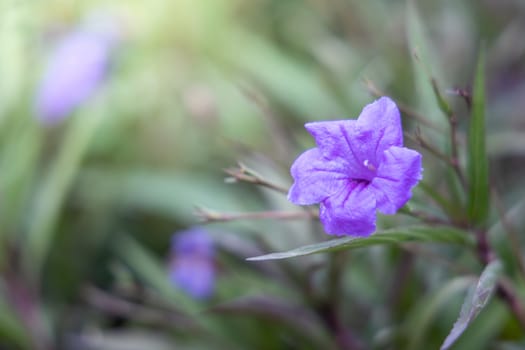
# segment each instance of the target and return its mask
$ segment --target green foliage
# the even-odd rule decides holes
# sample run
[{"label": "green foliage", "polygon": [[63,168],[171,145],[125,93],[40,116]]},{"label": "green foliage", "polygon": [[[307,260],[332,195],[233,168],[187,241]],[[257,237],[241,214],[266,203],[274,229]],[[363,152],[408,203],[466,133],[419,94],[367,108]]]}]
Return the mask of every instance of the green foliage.
[{"label": "green foliage", "polygon": [[468,152],[468,171],[470,184],[469,188],[468,207],[469,218],[474,225],[481,226],[486,223],[489,212],[489,186],[488,161],[486,148],[485,105],[485,62],[483,53],[479,56],[474,84],[474,92],[472,100],[472,110],[468,138],[469,151]]},{"label": "green foliage", "polygon": [[[192,1],[28,1],[0,0],[0,348],[5,349],[280,349],[395,349],[448,348],[461,350],[523,347],[525,335],[516,313],[525,294],[523,256],[523,157],[523,58],[520,1],[493,2],[371,1]],[[409,209],[392,216],[378,216],[377,233],[365,238],[327,236],[318,221],[316,208],[299,208],[289,203],[284,193],[291,183],[289,168],[296,156],[314,144],[304,128],[305,121],[355,118],[363,106],[373,100],[363,81],[376,88],[374,95],[389,95],[401,108],[406,146],[423,153],[424,182],[414,190]],[[35,117],[35,97],[48,56],[62,36],[79,27],[106,18],[121,31],[104,85],[57,126],[41,125]],[[209,230],[216,244],[217,289],[209,300],[194,300],[168,281],[171,234],[197,225]],[[223,170],[241,162],[253,170],[252,182],[234,178],[225,183]],[[502,280],[516,295],[517,307],[495,292]],[[211,208],[217,222],[202,223],[195,214],[195,207]],[[482,267],[482,275],[461,306],[462,294]],[[453,128],[457,137],[456,149],[450,140]],[[480,41],[485,47],[475,62]],[[489,198],[489,164],[491,184],[494,196]],[[472,67],[476,67],[471,94]]]},{"label": "green foliage", "polygon": [[392,229],[383,231],[379,231],[368,237],[361,237],[349,236],[293,249],[289,251],[279,253],[275,253],[249,258],[247,259],[253,261],[266,260],[283,259],[319,253],[332,252],[341,250],[361,248],[377,245],[394,244],[399,244],[407,242],[421,242],[450,243],[466,245],[473,243],[467,232],[448,227],[439,227],[419,226],[396,229]]},{"label": "green foliage", "polygon": [[487,265],[480,277],[476,287],[471,289],[466,297],[462,307],[460,315],[454,326],[441,347],[441,349],[449,349],[452,345],[468,327],[488,303],[496,288],[498,280],[502,270],[502,265],[500,261],[496,260]]}]

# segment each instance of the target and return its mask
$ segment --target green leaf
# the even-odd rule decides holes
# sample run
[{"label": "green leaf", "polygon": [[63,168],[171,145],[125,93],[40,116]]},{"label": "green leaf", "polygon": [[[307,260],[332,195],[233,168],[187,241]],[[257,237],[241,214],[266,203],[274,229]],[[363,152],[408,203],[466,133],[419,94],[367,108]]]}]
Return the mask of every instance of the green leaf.
[{"label": "green leaf", "polygon": [[4,296],[0,294],[0,337],[2,345],[9,345],[14,347],[12,348],[23,349],[29,349],[31,346],[30,337],[25,328],[6,301]]},{"label": "green leaf", "polygon": [[407,350],[413,350],[420,349],[424,347],[425,340],[428,335],[428,329],[437,318],[439,313],[449,304],[473,283],[474,277],[458,277],[446,282],[438,288],[432,290],[427,296],[420,298],[413,310],[409,314],[406,319],[403,329],[405,330],[408,343],[406,347]]},{"label": "green leaf", "polygon": [[468,164],[469,186],[468,209],[468,215],[471,223],[477,226],[483,225],[487,217],[489,209],[489,192],[488,169],[488,162],[485,141],[486,143],[485,126],[485,88],[484,65],[484,55],[480,54],[474,85],[471,117],[468,138]]},{"label": "green leaf", "polygon": [[431,184],[427,184],[425,181],[420,181],[418,188],[420,189],[435,202],[437,203],[442,210],[446,213],[448,217],[453,218],[457,216],[458,212],[461,213],[457,208],[459,203],[461,202],[450,200],[442,195],[437,189],[435,185]]},{"label": "green leaf", "polygon": [[235,199],[235,194],[238,189],[234,187],[225,187],[223,182],[201,173],[179,171],[175,172],[169,172],[153,171],[149,169],[135,169],[127,171],[118,171],[96,168],[85,168],[79,178],[76,188],[76,195],[81,197],[83,203],[91,203],[96,206],[98,202],[110,200],[117,206],[128,209],[145,211],[175,219],[183,224],[190,225],[195,222],[195,206],[204,205],[229,211],[252,210],[260,210],[256,202],[245,197],[241,200]]},{"label": "green leaf", "polygon": [[451,118],[453,114],[453,113],[452,109],[450,105],[443,96],[439,88],[436,80],[432,76],[431,81],[431,83],[436,100],[440,109],[443,113],[443,114],[449,118]]},{"label": "green leaf", "polygon": [[3,132],[0,137],[2,141],[0,145],[2,152],[0,158],[0,192],[2,195],[2,201],[10,204],[2,206],[2,211],[0,218],[1,235],[18,233],[17,226],[21,221],[26,220],[27,214],[26,209],[27,201],[30,196],[33,183],[37,173],[35,170],[38,163],[38,156],[42,147],[40,133],[34,124],[25,120],[9,124],[9,131]]},{"label": "green leaf", "polygon": [[[284,54],[275,46],[259,37],[240,31],[232,31],[231,36],[235,39],[228,42],[233,45],[224,47],[221,53],[224,57],[225,61],[230,62],[241,71],[245,71],[254,77],[256,81],[268,91],[271,97],[275,98],[299,115],[304,116],[307,120],[318,119],[320,115],[345,115],[345,110],[328,91],[326,84],[315,72],[314,67]],[[235,53],[236,47],[244,47],[243,56]]]},{"label": "green leaf", "polygon": [[[406,24],[407,36],[409,43],[410,55],[414,57],[414,61],[413,68],[414,72],[416,100],[418,103],[417,109],[423,112],[424,115],[435,124],[443,128],[447,128],[447,121],[438,113],[436,113],[436,98],[433,86],[429,83],[430,67],[435,75],[440,77],[444,76],[438,60],[439,55],[433,50],[434,45],[429,39],[423,24],[425,22],[418,13],[415,0],[406,0]],[[442,144],[445,140],[445,134],[437,133],[433,133],[429,135],[435,143]]]},{"label": "green leaf", "polygon": [[464,302],[458,319],[441,347],[441,350],[449,349],[459,337],[467,328],[487,304],[496,288],[498,278],[502,270],[502,265],[499,260],[495,260],[487,265],[480,277],[476,287],[471,289],[467,295]]},{"label": "green leaf", "polygon": [[[505,332],[505,328],[509,323],[509,318],[511,317],[505,304],[498,299],[494,299],[494,301],[489,303],[481,314],[470,324],[468,328],[454,344],[453,349],[483,349],[487,348],[487,344],[491,344],[496,339],[500,337],[504,337],[508,339],[509,335],[505,334],[505,337],[501,334]],[[521,332],[519,326],[517,328],[519,336],[521,336]]]},{"label": "green leaf", "polygon": [[201,311],[202,307],[199,303],[188,297],[169,282],[167,269],[148,251],[139,243],[131,237],[120,234],[114,245],[115,252],[119,258],[123,261],[144,284],[149,286],[160,295],[167,300],[171,302],[183,311],[189,313],[196,313]]},{"label": "green leaf", "polygon": [[309,343],[315,345],[315,348],[330,349],[335,349],[334,339],[328,333],[322,323],[321,319],[309,309],[299,304],[295,305],[286,299],[280,299],[273,296],[251,296],[243,298],[237,299],[220,304],[210,309],[213,313],[249,316],[252,318],[262,318],[271,320],[272,323],[276,323],[288,332],[296,332]]},{"label": "green leaf", "polygon": [[376,245],[395,244],[400,244],[406,242],[435,242],[439,243],[470,244],[473,242],[467,232],[450,227],[440,226],[435,227],[423,226],[414,226],[405,228],[380,231],[368,237],[357,237],[349,236],[301,247],[284,252],[275,253],[249,258],[246,260],[255,261],[282,259],[319,253],[330,252],[347,249],[352,249]]},{"label": "green leaf", "polygon": [[34,275],[38,276],[41,268],[46,259],[53,240],[57,221],[71,185],[76,176],[85,155],[89,149],[91,141],[107,113],[103,105],[95,105],[94,108],[87,109],[73,119],[61,145],[58,153],[40,186],[32,207],[27,229],[28,233],[26,249],[26,262],[33,270]]},{"label": "green leaf", "polygon": [[218,321],[204,314],[205,309],[205,305],[191,298],[178,289],[169,281],[168,272],[159,260],[155,257],[137,241],[131,237],[121,234],[114,243],[115,254],[122,260],[145,285],[147,285],[166,301],[182,312],[191,316],[194,322],[203,329],[220,348],[237,349],[228,339],[225,339],[223,325]]}]

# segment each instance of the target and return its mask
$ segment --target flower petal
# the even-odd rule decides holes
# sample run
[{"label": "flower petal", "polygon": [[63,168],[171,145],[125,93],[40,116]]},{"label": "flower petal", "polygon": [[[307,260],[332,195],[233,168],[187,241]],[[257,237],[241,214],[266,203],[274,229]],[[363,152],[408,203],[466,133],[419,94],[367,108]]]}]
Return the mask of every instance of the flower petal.
[{"label": "flower petal", "polygon": [[183,255],[179,257],[175,257],[171,263],[170,272],[170,279],[172,283],[187,293],[187,294],[196,299],[205,299],[209,297],[213,294],[215,287],[215,268],[212,261],[199,256]]},{"label": "flower petal", "polygon": [[407,202],[411,197],[411,190],[422,178],[421,154],[416,151],[402,147],[391,147],[385,151],[380,165],[377,171],[377,175],[370,184],[376,194],[378,210],[385,214],[393,214]]},{"label": "flower petal", "polygon": [[111,45],[110,41],[102,35],[87,31],[77,31],[67,36],[59,45],[50,58],[43,77],[39,87],[36,105],[36,110],[39,120],[46,124],[55,124],[62,120],[78,106],[92,95],[102,83],[107,73],[109,64]]},{"label": "flower petal", "polygon": [[183,231],[179,231],[172,236],[169,272],[171,282],[194,298],[199,299],[207,298],[213,294],[215,282],[214,243],[212,238],[207,231],[202,228],[197,227]]},{"label": "flower petal", "polygon": [[194,227],[190,229],[178,232],[172,236],[171,248],[175,254],[197,255],[201,256],[212,257],[214,256],[214,242],[208,231],[200,227]]},{"label": "flower petal", "polygon": [[367,141],[371,150],[373,150],[374,158],[370,155],[368,159],[372,162],[377,165],[376,160],[380,160],[385,150],[392,146],[403,146],[403,134],[399,111],[394,101],[387,97],[383,97],[364,107],[357,121],[357,125],[358,129],[370,132]]},{"label": "flower petal", "polygon": [[371,147],[368,141],[370,133],[372,132],[358,128],[355,120],[342,120],[338,121],[333,121],[306,123],[305,127],[312,135],[315,139],[319,149],[324,157],[339,163],[349,177],[356,179],[363,179],[370,180],[373,174],[365,165],[371,154],[374,155],[375,145]]},{"label": "flower petal", "polygon": [[320,219],[327,233],[335,235],[345,235],[367,236],[375,231],[376,211],[376,201],[374,192],[370,190],[367,183],[363,181],[352,181],[347,185],[348,187],[333,196],[326,199],[321,203],[320,210]]},{"label": "flower petal", "polygon": [[292,203],[300,205],[308,205],[318,203],[333,194],[341,190],[347,181],[348,176],[344,172],[344,168],[341,163],[332,160],[324,159],[318,148],[313,148],[301,154],[296,160],[291,168],[291,174],[295,181],[288,193],[288,198]]}]

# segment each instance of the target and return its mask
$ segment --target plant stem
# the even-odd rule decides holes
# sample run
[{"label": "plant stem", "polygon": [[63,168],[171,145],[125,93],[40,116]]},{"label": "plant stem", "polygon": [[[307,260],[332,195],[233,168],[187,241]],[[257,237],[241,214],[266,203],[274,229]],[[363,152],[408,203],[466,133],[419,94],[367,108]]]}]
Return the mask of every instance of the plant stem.
[{"label": "plant stem", "polygon": [[[505,302],[506,302],[509,308],[521,326],[525,331],[525,309],[522,303],[521,303],[513,286],[509,281],[502,279],[498,283],[496,291],[497,295]],[[487,232],[483,230],[476,231],[478,256],[482,263],[486,265],[495,259],[495,255],[488,241]]]},{"label": "plant stem", "polygon": [[506,211],[499,195],[495,188],[493,186],[492,193],[495,207],[499,215],[501,224],[507,234],[508,238],[510,242],[510,247],[512,252],[516,259],[518,266],[518,268],[523,278],[525,278],[525,262],[522,255],[520,250],[519,235],[511,224],[507,218]]},{"label": "plant stem", "polygon": [[328,328],[334,333],[335,339],[340,349],[347,350],[362,350],[363,346],[362,342],[355,335],[342,319],[340,303],[343,295],[342,290],[341,279],[345,264],[346,252],[337,252],[330,255],[327,268],[327,279],[326,283],[327,289],[323,296],[323,300],[316,310],[324,321]]},{"label": "plant stem", "polygon": [[223,169],[227,174],[231,176],[230,180],[246,182],[268,188],[280,193],[284,194],[288,194],[288,189],[281,186],[275,184],[265,179],[254,171],[248,168],[240,162],[238,168]]},{"label": "plant stem", "polygon": [[266,211],[254,212],[232,213],[219,212],[197,207],[196,214],[204,223],[216,222],[220,222],[240,220],[261,219],[289,220],[304,219],[314,219],[318,218],[318,212],[313,210],[303,211]]},{"label": "plant stem", "polygon": [[454,166],[452,161],[449,157],[438,150],[436,149],[431,145],[423,139],[419,132],[414,136],[406,132],[405,131],[404,136],[404,137],[408,139],[417,144],[428,151],[437,158],[442,160],[443,161],[448,165],[453,167]]},{"label": "plant stem", "polygon": [[505,280],[499,281],[499,283],[496,291],[497,295],[501,297],[506,302],[519,323],[523,330],[525,328],[525,309],[523,305],[520,301],[512,285]]},{"label": "plant stem", "polygon": [[426,223],[433,224],[437,224],[450,225],[449,221],[432,215],[421,211],[410,210],[405,205],[405,207],[400,208],[399,213],[407,215],[418,219]]},{"label": "plant stem", "polygon": [[451,113],[448,118],[450,126],[450,132],[451,154],[451,164],[456,174],[462,185],[466,189],[467,187],[467,183],[464,176],[459,164],[458,148],[457,135],[457,118],[454,113]]}]

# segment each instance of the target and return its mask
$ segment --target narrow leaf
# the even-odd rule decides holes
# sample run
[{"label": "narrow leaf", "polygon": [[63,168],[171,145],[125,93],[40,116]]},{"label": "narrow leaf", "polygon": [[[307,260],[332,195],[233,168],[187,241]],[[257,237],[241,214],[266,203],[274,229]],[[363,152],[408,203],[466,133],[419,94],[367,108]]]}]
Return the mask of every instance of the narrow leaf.
[{"label": "narrow leaf", "polygon": [[120,235],[116,241],[114,246],[115,252],[120,259],[125,263],[144,284],[149,286],[165,299],[172,302],[184,312],[189,313],[195,313],[200,312],[202,307],[199,303],[188,297],[169,282],[167,270],[155,257],[134,239],[124,235]]},{"label": "narrow leaf", "polygon": [[322,324],[322,320],[308,308],[303,307],[299,304],[295,305],[288,300],[265,296],[252,296],[223,303],[211,308],[210,311],[221,314],[241,315],[270,320],[275,323],[279,323],[287,331],[295,331],[312,344],[315,344],[315,348],[330,349],[337,348],[333,342],[333,337],[330,337]]},{"label": "narrow leaf", "polygon": [[63,141],[58,154],[41,184],[34,202],[27,229],[28,233],[26,251],[28,265],[35,269],[34,274],[38,275],[39,271],[46,259],[54,236],[56,223],[59,218],[61,210],[71,185],[80,168],[83,158],[89,150],[90,143],[103,121],[106,111],[103,106],[94,106],[97,108],[87,110],[76,118],[68,130]]},{"label": "narrow leaf", "polygon": [[458,212],[457,207],[458,201],[452,201],[445,197],[437,190],[435,185],[428,184],[422,180],[417,187],[420,189],[436,203],[447,215],[449,217],[455,218]]},{"label": "narrow leaf", "polygon": [[450,105],[443,96],[438,86],[437,82],[435,78],[431,77],[431,83],[435,97],[439,107],[446,117],[450,118],[453,114],[453,113],[452,109]]},{"label": "narrow leaf", "polygon": [[29,334],[11,308],[8,304],[4,295],[0,295],[0,339],[2,339],[2,345],[6,345],[6,348],[10,346],[17,349],[28,349],[31,347]]},{"label": "narrow leaf", "polygon": [[191,298],[171,284],[168,277],[168,273],[159,260],[154,257],[151,253],[132,237],[123,234],[118,237],[114,243],[114,249],[116,254],[135,274],[145,285],[147,285],[166,301],[185,314],[191,315],[198,326],[207,332],[218,345],[219,348],[237,349],[237,347],[224,337],[225,332],[221,323],[214,319],[209,317],[199,317],[204,310],[205,305]]},{"label": "narrow leaf", "polygon": [[425,339],[428,337],[429,328],[443,311],[447,304],[448,304],[471,286],[475,280],[475,277],[466,276],[464,277],[458,277],[445,282],[437,288],[433,288],[426,296],[420,298],[411,311],[408,312],[405,325],[403,327],[406,333],[407,341],[406,350],[415,350],[424,348]]},{"label": "narrow leaf", "polygon": [[512,337],[511,334],[521,334],[519,327],[516,333],[511,333],[514,331],[507,327],[513,322],[509,322],[509,318],[511,317],[505,304],[496,299],[487,305],[484,310],[454,344],[453,349],[483,349],[500,335],[504,332],[506,337]]},{"label": "narrow leaf", "polygon": [[499,274],[502,270],[502,265],[499,260],[495,260],[486,266],[480,277],[476,287],[471,289],[467,295],[462,307],[459,318],[458,319],[441,347],[441,350],[449,349],[459,337],[467,328],[487,304],[491,297],[496,287]]},{"label": "narrow leaf", "polygon": [[[406,0],[406,27],[410,53],[414,59],[413,65],[414,75],[418,105],[416,106],[419,111],[422,111],[425,116],[435,124],[441,127],[446,127],[446,119],[436,112],[436,101],[433,88],[428,81],[431,67],[435,76],[443,77],[438,58],[439,57],[433,49],[434,45],[429,39],[424,25],[425,21],[418,12],[415,0]],[[444,140],[444,134],[436,133],[431,133],[432,141],[441,144]]]},{"label": "narrow leaf", "polygon": [[478,63],[474,85],[472,109],[468,138],[468,166],[469,184],[468,213],[470,221],[474,225],[479,226],[483,224],[486,219],[488,214],[489,202],[488,163],[485,141],[486,140],[485,129],[485,89],[484,66],[484,55],[481,53]]},{"label": "narrow leaf", "polygon": [[247,259],[253,261],[282,259],[319,253],[329,252],[347,249],[351,249],[377,245],[394,244],[398,244],[406,242],[435,242],[444,243],[463,244],[463,245],[472,243],[470,236],[464,231],[449,227],[442,227],[414,226],[412,227],[386,230],[378,232],[368,237],[357,237],[349,236],[301,247],[284,252],[275,253],[249,258]]}]

